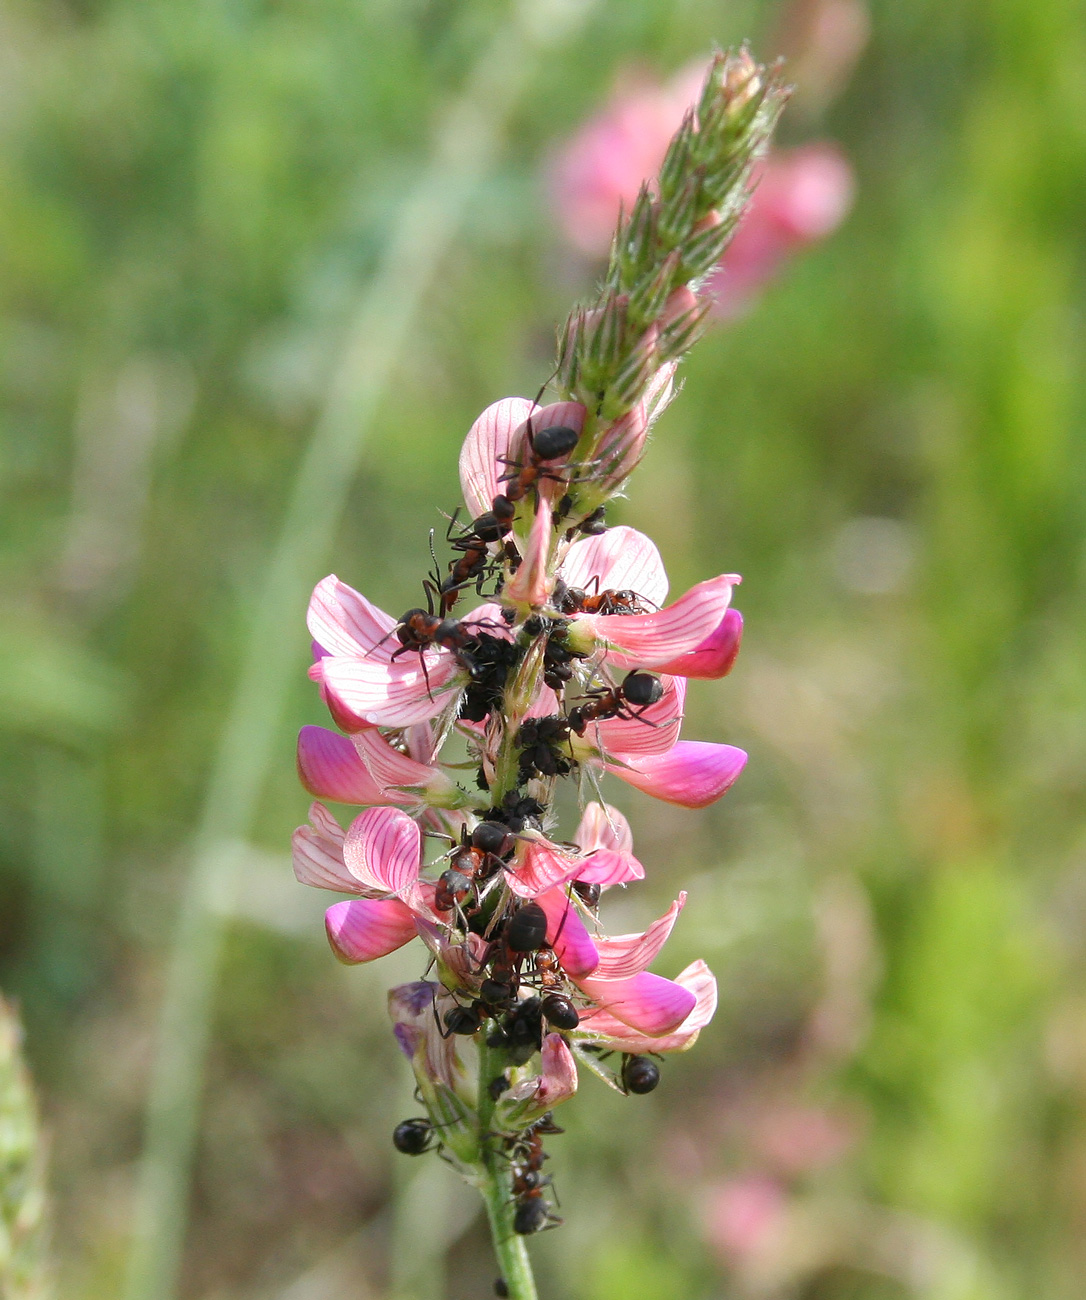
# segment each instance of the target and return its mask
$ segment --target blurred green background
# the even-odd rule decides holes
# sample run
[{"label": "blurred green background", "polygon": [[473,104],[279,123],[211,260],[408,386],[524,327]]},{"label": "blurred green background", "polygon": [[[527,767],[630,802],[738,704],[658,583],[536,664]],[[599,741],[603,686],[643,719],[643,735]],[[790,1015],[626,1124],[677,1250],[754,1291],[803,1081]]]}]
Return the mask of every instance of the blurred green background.
[{"label": "blurred green background", "polygon": [[[612,792],[630,814],[650,879],[606,909],[612,931],[636,929],[686,886],[692,897],[661,971],[704,955],[723,981],[721,1013],[652,1097],[621,1099],[585,1079],[550,1162],[567,1226],[532,1243],[548,1299],[1063,1300],[1086,1290],[1086,456],[1082,391],[1086,145],[1086,17],[1070,0],[873,0],[871,40],[847,89],[822,117],[797,97],[781,139],[836,138],[855,163],[859,200],[840,233],[790,266],[748,315],[702,342],[619,516],[657,537],[677,590],[720,570],[740,571],[747,640],[733,676],[693,690],[687,735],[743,744],[752,761],[719,806],[694,815]],[[5,0],[0,7],[0,738],[0,988],[20,1001],[50,1139],[58,1294],[76,1300],[122,1295],[158,1009],[195,827],[251,614],[298,465],[374,270],[471,65],[511,12],[499,0]],[[309,682],[301,605],[282,635],[298,658],[257,828],[226,923],[180,1293],[195,1300],[466,1300],[491,1294],[493,1268],[471,1196],[436,1162],[395,1158],[388,1131],[416,1107],[386,1027],[383,990],[418,971],[417,952],[348,972],[326,950],[317,899],[292,881],[286,845],[308,802],[293,773],[293,731],[324,716]],[[477,411],[504,394],[534,393],[550,369],[554,328],[593,276],[561,246],[540,179],[548,153],[598,107],[630,64],[664,77],[710,47],[747,38],[772,55],[781,4],[598,0],[531,63],[495,155],[440,263],[372,423],[333,552],[305,581],[334,570],[394,613],[415,601],[437,508],[457,504],[457,446]]]}]

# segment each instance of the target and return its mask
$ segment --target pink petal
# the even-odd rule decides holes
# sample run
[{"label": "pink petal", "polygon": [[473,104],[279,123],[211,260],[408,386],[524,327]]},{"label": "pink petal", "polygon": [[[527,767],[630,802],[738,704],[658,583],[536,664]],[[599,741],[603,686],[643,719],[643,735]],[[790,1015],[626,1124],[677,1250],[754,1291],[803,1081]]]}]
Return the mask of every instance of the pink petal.
[{"label": "pink petal", "polygon": [[621,852],[632,852],[633,838],[627,819],[617,808],[593,801],[586,806],[579,825],[572,840],[586,854],[601,848],[612,849]]},{"label": "pink petal", "polygon": [[638,758],[624,767],[608,764],[606,769],[636,788],[664,801],[691,808],[705,807],[721,797],[737,779],[747,760],[746,752],[733,746],[695,741],[679,741],[667,754]]},{"label": "pink petal", "polygon": [[354,746],[369,775],[383,797],[367,801],[412,806],[420,801],[419,796],[396,789],[396,787],[414,787],[421,790],[430,804],[446,806],[448,800],[455,792],[455,786],[440,769],[417,761],[394,747],[375,728],[360,733],[354,737]]},{"label": "pink petal", "polygon": [[526,543],[522,543],[522,561],[517,571],[506,585],[505,593],[510,601],[519,606],[531,608],[541,607],[547,602],[550,592],[548,569],[549,550],[553,532],[551,507],[545,498],[540,498]]},{"label": "pink petal", "polygon": [[593,591],[597,585],[593,580],[598,579],[598,590],[628,589],[636,592],[652,605],[662,605],[667,596],[668,580],[659,551],[652,539],[628,526],[616,526],[601,534],[584,538],[573,543],[560,567],[560,575],[568,586]]},{"label": "pink petal", "polygon": [[359,964],[384,956],[400,948],[416,935],[413,913],[399,900],[354,899],[333,904],[326,912],[325,919],[327,935],[335,957],[345,964]]},{"label": "pink petal", "polygon": [[[299,733],[297,751],[297,766],[302,785],[312,794],[344,803],[367,805],[380,804],[388,801],[382,788],[376,784],[351,741],[335,732],[316,726],[305,726]],[[401,797],[395,802],[406,802]]]},{"label": "pink petal", "polygon": [[[656,1038],[673,1032],[684,1022],[696,1005],[696,995],[683,985],[643,970],[629,979],[619,980],[578,979],[578,984],[586,994],[617,1019],[647,1037]],[[591,1011],[581,1017],[589,1029],[596,1029]]]},{"label": "pink petal", "polygon": [[575,635],[582,627],[613,647],[608,652],[608,659],[617,664],[650,668],[663,664],[698,647],[719,624],[730,601],[732,588],[739,579],[734,575],[723,575],[697,585],[671,605],[659,611],[643,615],[581,615],[573,620]]},{"label": "pink petal", "polygon": [[506,881],[511,891],[521,897],[532,898],[551,888],[574,878],[581,866],[580,859],[561,854],[549,843],[541,841],[521,841],[516,857],[506,870]]},{"label": "pink petal", "polygon": [[516,1107],[516,1126],[522,1126],[576,1094],[578,1080],[576,1062],[567,1042],[560,1033],[549,1033],[544,1037],[541,1052],[541,1075],[519,1082],[503,1096],[502,1101],[533,1103],[529,1108]]},{"label": "pink petal", "polygon": [[317,802],[310,807],[310,825],[297,828],[292,837],[292,855],[294,872],[300,883],[315,887],[350,893],[360,893],[360,883],[348,872],[343,859],[344,833],[329,811]]},{"label": "pink petal", "polygon": [[695,995],[695,1006],[679,1027],[668,1035],[652,1038],[634,1032],[620,1020],[605,1011],[594,1013],[586,1026],[606,1039],[609,1046],[632,1053],[684,1051],[693,1045],[700,1031],[711,1021],[717,1007],[717,985],[713,974],[702,960],[690,964],[675,980]]},{"label": "pink petal", "polygon": [[316,585],[309,604],[307,623],[311,634],[325,655],[362,655],[386,662],[393,651],[399,648],[399,642],[389,634],[398,621],[375,606],[359,593],[332,574]]},{"label": "pink petal", "polygon": [[639,401],[632,409],[606,429],[601,436],[596,457],[602,467],[597,471],[596,480],[602,487],[616,489],[632,473],[642,458],[649,430],[649,421],[644,401]]},{"label": "pink petal", "polygon": [[645,932],[607,938],[596,938],[595,943],[600,955],[599,965],[593,975],[594,979],[620,980],[628,978],[646,969],[659,953],[670,934],[687,897],[684,890],[663,916],[651,924]]},{"label": "pink petal", "polygon": [[344,860],[350,872],[363,884],[383,893],[398,894],[408,890],[418,881],[421,859],[422,839],[419,827],[408,815],[399,809],[382,807],[369,809],[356,818],[349,829],[344,844]]},{"label": "pink petal", "polygon": [[537,900],[547,914],[548,920],[547,940],[554,949],[565,972],[573,979],[578,979],[590,974],[597,968],[599,958],[595,945],[567,891],[561,888],[555,888],[539,896]]},{"label": "pink petal", "polygon": [[440,649],[425,651],[427,677],[422,674],[418,654],[413,652],[394,663],[384,663],[374,659],[338,657],[323,658],[317,666],[337,722],[346,729],[358,730],[368,726],[406,727],[435,717],[448,703],[446,691],[462,671],[450,652]]},{"label": "pink petal", "polygon": [[462,489],[467,506],[473,518],[490,510],[494,496],[502,491],[498,478],[507,470],[498,460],[499,455],[513,459],[513,437],[534,407],[528,399],[516,397],[503,399],[489,406],[474,422],[466,437],[460,454],[459,469]]},{"label": "pink petal", "polygon": [[688,678],[718,679],[730,673],[739,652],[743,627],[742,615],[735,608],[729,608],[718,626],[696,649],[678,657],[662,667],[660,671]]},{"label": "pink petal", "polygon": [[594,852],[585,858],[581,869],[576,876],[576,880],[588,884],[596,884],[603,888],[643,879],[645,875],[644,868],[633,854],[611,850],[601,849]]},{"label": "pink petal", "polygon": [[660,700],[637,714],[635,718],[618,718],[606,719],[588,727],[583,738],[596,746],[599,751],[627,761],[645,756],[664,754],[673,748],[680,735],[686,691],[685,679],[663,676],[661,680],[664,689]]}]

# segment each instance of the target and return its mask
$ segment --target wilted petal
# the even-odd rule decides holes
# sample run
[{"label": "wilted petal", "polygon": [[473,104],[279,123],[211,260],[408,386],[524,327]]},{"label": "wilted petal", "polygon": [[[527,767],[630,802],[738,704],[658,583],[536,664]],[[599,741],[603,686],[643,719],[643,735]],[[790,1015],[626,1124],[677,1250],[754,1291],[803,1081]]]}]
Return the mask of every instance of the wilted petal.
[{"label": "wilted petal", "polygon": [[419,827],[405,812],[394,808],[381,807],[369,809],[356,818],[347,833],[343,850],[344,860],[351,873],[363,884],[381,893],[400,894],[410,890],[418,880],[421,860],[422,839]]},{"label": "wilted petal", "polygon": [[503,399],[489,406],[474,422],[466,437],[460,454],[459,469],[462,489],[469,511],[473,518],[490,510],[494,496],[503,491],[498,479],[507,471],[505,464],[499,462],[498,457],[514,458],[512,450],[514,436],[534,407],[528,399],[517,397]]},{"label": "wilted petal", "polygon": [[343,857],[344,832],[328,810],[318,803],[313,803],[309,809],[310,825],[297,828],[292,837],[292,856],[294,872],[299,882],[314,887],[352,893],[362,892],[360,884],[347,870]]},{"label": "wilted petal", "polygon": [[548,917],[547,939],[555,951],[564,970],[571,978],[578,979],[590,974],[596,969],[599,959],[595,945],[567,891],[561,888],[555,888],[539,896],[537,900]]},{"label": "wilted petal", "polygon": [[575,1095],[578,1082],[576,1061],[566,1041],[560,1033],[549,1033],[544,1037],[541,1052],[541,1075],[522,1080],[502,1096],[501,1127],[522,1128],[549,1110]]},{"label": "wilted petal", "polygon": [[[297,751],[297,766],[302,785],[314,795],[349,804],[371,805],[389,802],[384,791],[374,780],[350,739],[319,726],[304,726],[299,733]],[[407,802],[402,795],[391,801]]]},{"label": "wilted petal", "polygon": [[560,568],[560,575],[568,586],[590,591],[627,589],[635,592],[651,605],[662,605],[667,596],[668,580],[659,550],[649,537],[628,526],[616,526],[601,534],[580,539],[572,544]]},{"label": "wilted petal", "polygon": [[662,948],[673,928],[678,915],[685,904],[687,896],[684,890],[665,914],[650,925],[645,932],[607,938],[597,938],[594,942],[601,958],[592,978],[614,980],[627,979],[647,969]]},{"label": "wilted petal", "polygon": [[442,986],[426,981],[417,981],[392,988],[388,995],[388,1008],[394,1034],[401,1049],[410,1060],[421,1085],[438,1084],[455,1091],[463,1076],[463,1070],[456,1052],[455,1037],[445,1038],[440,1031],[439,1018],[442,1011],[454,1003]]},{"label": "wilted petal", "polygon": [[[622,1023],[651,1038],[659,1037],[673,1032],[684,1022],[696,1005],[696,995],[683,985],[645,970],[629,979],[619,980],[579,979],[578,984],[587,995]],[[595,1031],[594,1014],[590,1011],[581,1016],[586,1028]]]},{"label": "wilted petal", "polygon": [[671,1034],[652,1038],[637,1033],[606,1011],[595,1012],[585,1027],[606,1039],[606,1045],[618,1050],[634,1053],[651,1052],[658,1053],[684,1051],[694,1044],[701,1029],[711,1021],[717,1007],[717,986],[715,978],[703,960],[697,960],[677,976],[675,982],[689,990],[695,996],[695,1005],[683,1022]]},{"label": "wilted petal", "polygon": [[577,649],[587,634],[608,646],[608,660],[625,666],[653,668],[697,648],[719,624],[730,601],[732,588],[739,579],[734,575],[722,575],[697,585],[668,607],[650,614],[636,615],[580,615],[571,621],[570,642]]},{"label": "wilted petal", "polygon": [[550,593],[548,566],[549,551],[553,532],[551,507],[546,499],[541,498],[526,542],[523,546],[522,561],[516,572],[506,585],[505,593],[510,601],[520,606],[538,608],[546,604]]},{"label": "wilted petal", "polygon": [[691,808],[705,807],[721,797],[737,779],[748,759],[745,751],[732,746],[707,742],[679,741],[667,754],[640,757],[623,766],[608,764],[606,769],[634,787],[663,801]]},{"label": "wilted petal", "polygon": [[[397,749],[374,728],[355,735],[354,744],[361,761],[383,797],[365,802],[409,805],[418,803],[423,797],[430,806],[448,808],[459,806],[461,793],[447,775],[436,767],[419,762]],[[404,787],[414,792],[405,793]]]},{"label": "wilted petal", "polygon": [[393,651],[399,647],[398,641],[390,634],[398,621],[375,606],[362,595],[333,575],[329,575],[315,587],[308,609],[307,622],[310,633],[325,655],[365,656],[386,662]]},{"label": "wilted petal", "polygon": [[522,898],[534,898],[545,891],[574,878],[581,866],[580,859],[564,855],[546,841],[521,841],[514,861],[507,866],[506,881],[511,891]]},{"label": "wilted petal", "polygon": [[628,761],[644,756],[663,754],[673,748],[679,737],[684,709],[686,689],[685,679],[666,676],[661,676],[663,692],[659,701],[646,708],[637,710],[634,717],[605,719],[588,727],[583,739],[593,743],[598,751]]},{"label": "wilted petal", "polygon": [[739,652],[743,627],[743,618],[738,610],[729,607],[717,628],[695,649],[661,666],[660,671],[689,678],[718,679],[730,673]]},{"label": "wilted petal", "polygon": [[372,659],[331,656],[323,659],[314,667],[319,673],[337,722],[346,729],[359,730],[369,726],[406,727],[435,717],[448,703],[447,691],[462,671],[450,652],[440,649],[425,651],[426,675],[422,672],[416,651],[392,664]]},{"label": "wilted petal", "polygon": [[398,899],[377,899],[361,898],[336,903],[327,909],[325,917],[326,933],[334,954],[343,964],[359,964],[384,956],[398,949],[417,935],[412,911]]}]

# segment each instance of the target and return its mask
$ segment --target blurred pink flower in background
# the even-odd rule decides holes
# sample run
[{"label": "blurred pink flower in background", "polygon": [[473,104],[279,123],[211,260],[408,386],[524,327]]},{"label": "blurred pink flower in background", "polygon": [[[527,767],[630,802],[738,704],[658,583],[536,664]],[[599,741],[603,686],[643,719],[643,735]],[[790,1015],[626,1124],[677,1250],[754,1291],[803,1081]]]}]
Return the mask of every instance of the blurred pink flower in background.
[{"label": "blurred pink flower in background", "polygon": [[762,1174],[748,1174],[711,1185],[704,1190],[703,1219],[706,1237],[710,1245],[726,1265],[759,1253],[779,1232],[787,1215],[788,1195],[784,1187],[776,1180]]},{"label": "blurred pink flower in background", "polygon": [[[561,147],[550,164],[549,183],[552,204],[561,229],[572,247],[589,257],[606,255],[619,208],[629,211],[643,182],[657,173],[671,137],[696,98],[705,71],[700,63],[684,69],[665,85],[644,81],[618,91],[604,110]],[[740,312],[792,254],[829,236],[839,225],[851,207],[854,189],[853,170],[841,150],[829,142],[819,142],[774,152],[756,168],[753,198],[734,238],[707,286],[715,300],[715,314],[725,318]]]}]

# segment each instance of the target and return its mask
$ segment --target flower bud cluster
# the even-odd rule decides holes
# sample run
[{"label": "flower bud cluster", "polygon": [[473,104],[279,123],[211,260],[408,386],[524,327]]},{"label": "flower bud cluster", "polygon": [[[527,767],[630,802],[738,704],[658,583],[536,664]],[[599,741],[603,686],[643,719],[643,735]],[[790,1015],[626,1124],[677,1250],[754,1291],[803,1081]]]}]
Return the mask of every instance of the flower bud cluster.
[{"label": "flower bud cluster", "polygon": [[[661,1076],[654,1058],[690,1047],[716,1008],[716,980],[700,960],[671,980],[649,971],[686,903],[685,892],[643,932],[609,937],[599,912],[606,891],[643,879],[628,823],[603,797],[599,782],[607,774],[664,801],[696,809],[717,800],[738,777],[747,755],[730,745],[680,739],[687,678],[723,678],[736,660],[743,620],[730,606],[736,575],[710,577],[667,605],[667,577],[656,545],[630,527],[606,527],[604,505],[636,462],[649,424],[670,397],[674,360],[661,364],[656,343],[698,307],[689,288],[672,284],[700,239],[698,227],[729,193],[724,176],[741,179],[772,103],[764,72],[744,55],[717,59],[698,110],[680,134],[660,210],[677,230],[681,210],[688,230],[642,278],[605,302],[592,347],[636,401],[608,425],[581,400],[541,406],[521,398],[504,399],[484,411],[468,432],[460,457],[461,486],[471,522],[451,518],[445,537],[454,558],[423,581],[426,604],[391,617],[333,575],[317,584],[308,610],[315,660],[310,672],[338,729],[303,727],[298,746],[299,776],[317,801],[294,837],[294,867],[300,881],[349,896],[328,908],[325,927],[335,956],[347,964],[370,962],[419,939],[434,976],[392,990],[389,1007],[397,1040],[412,1066],[426,1114],[402,1121],[392,1140],[411,1156],[438,1147],[479,1185],[504,1161],[516,1233],[533,1233],[557,1223],[540,1170],[552,1109],[576,1092],[579,1062],[626,1096],[652,1091]],[[573,833],[561,835],[553,805],[561,780],[576,781],[583,815]],[[651,307],[653,341],[629,350],[625,331]],[[345,829],[321,799],[363,806]],[[456,1044],[475,1042],[473,1080]],[[458,618],[460,601],[472,590],[483,602]],[[661,248],[657,215],[650,215],[651,241]]]}]

